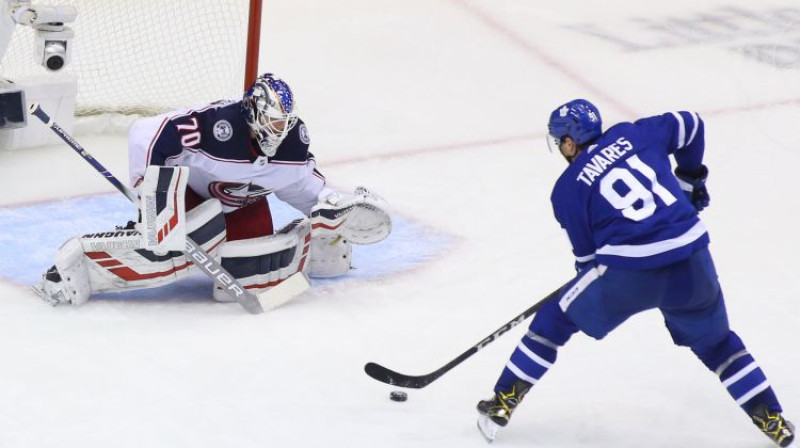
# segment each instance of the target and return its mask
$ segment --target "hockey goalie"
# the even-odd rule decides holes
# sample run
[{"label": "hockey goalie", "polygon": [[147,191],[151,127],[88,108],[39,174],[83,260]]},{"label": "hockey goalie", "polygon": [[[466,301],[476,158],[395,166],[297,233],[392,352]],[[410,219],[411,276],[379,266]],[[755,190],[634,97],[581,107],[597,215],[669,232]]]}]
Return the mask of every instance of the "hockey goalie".
[{"label": "hockey goalie", "polygon": [[[139,196],[139,219],[112,231],[91,233],[69,239],[56,251],[55,262],[34,290],[50,304],[83,304],[95,293],[159,287],[187,277],[194,266],[183,253],[188,237],[217,260],[245,288],[257,295],[274,287],[293,276],[330,277],[345,275],[351,268],[352,244],[375,244],[390,235],[392,223],[385,200],[362,186],[350,193],[329,189],[309,149],[310,139],[305,123],[297,116],[294,95],[286,82],[270,73],[259,77],[241,99],[220,101],[201,108],[176,111],[134,122],[129,135],[130,182]],[[272,194],[306,215],[275,231],[267,195]],[[217,301],[228,302],[234,300],[219,283],[211,294]]]}]

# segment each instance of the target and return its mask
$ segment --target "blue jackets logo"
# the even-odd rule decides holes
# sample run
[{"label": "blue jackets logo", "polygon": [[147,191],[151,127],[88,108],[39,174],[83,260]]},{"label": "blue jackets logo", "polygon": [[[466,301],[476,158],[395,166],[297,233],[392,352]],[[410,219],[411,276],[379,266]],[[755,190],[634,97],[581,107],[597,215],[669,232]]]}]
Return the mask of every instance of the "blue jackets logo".
[{"label": "blue jackets logo", "polygon": [[210,183],[208,189],[210,196],[217,198],[223,204],[232,207],[238,208],[246,206],[255,202],[271,193],[271,190],[266,189],[252,183],[220,182],[216,181]]}]

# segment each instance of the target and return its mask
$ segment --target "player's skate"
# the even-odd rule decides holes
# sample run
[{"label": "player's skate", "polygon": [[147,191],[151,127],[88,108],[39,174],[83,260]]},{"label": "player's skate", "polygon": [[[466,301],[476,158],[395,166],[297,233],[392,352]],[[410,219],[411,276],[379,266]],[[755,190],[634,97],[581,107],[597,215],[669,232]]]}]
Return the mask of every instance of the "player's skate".
[{"label": "player's skate", "polygon": [[751,416],[754,423],[761,431],[780,447],[786,447],[791,446],[795,436],[795,429],[792,423],[784,419],[780,412],[771,412],[766,407],[762,406],[757,408]]},{"label": "player's skate", "polygon": [[479,401],[477,405],[477,409],[480,415],[477,423],[479,429],[486,440],[491,443],[495,439],[498,429],[507,425],[515,408],[518,406],[530,388],[531,384],[520,380],[515,382],[512,386],[511,390],[507,392],[496,392],[492,398]]}]

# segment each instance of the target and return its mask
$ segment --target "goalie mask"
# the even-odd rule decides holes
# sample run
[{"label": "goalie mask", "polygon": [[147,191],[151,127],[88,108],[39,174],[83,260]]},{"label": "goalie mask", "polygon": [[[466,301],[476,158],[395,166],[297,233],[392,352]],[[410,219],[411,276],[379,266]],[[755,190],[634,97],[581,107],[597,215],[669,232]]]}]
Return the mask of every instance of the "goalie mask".
[{"label": "goalie mask", "polygon": [[268,72],[258,77],[251,88],[245,92],[242,103],[242,114],[253,132],[262,153],[268,157],[274,156],[278,147],[297,121],[297,116],[293,94],[287,83]]}]

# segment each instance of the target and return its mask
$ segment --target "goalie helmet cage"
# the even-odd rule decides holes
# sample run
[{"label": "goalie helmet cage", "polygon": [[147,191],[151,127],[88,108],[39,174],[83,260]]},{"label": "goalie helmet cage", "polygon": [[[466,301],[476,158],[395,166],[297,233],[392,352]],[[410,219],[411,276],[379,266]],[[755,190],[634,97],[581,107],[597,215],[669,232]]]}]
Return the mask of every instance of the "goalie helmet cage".
[{"label": "goalie helmet cage", "polygon": [[34,0],[33,5],[73,5],[79,10],[77,20],[69,25],[75,30],[71,62],[59,72],[49,72],[34,60],[34,31],[28,27],[17,26],[5,57],[0,62],[0,75],[8,79],[20,81],[64,77],[77,79],[76,116],[87,116],[104,114],[153,115],[174,109],[194,106],[221,99],[239,97],[258,75],[258,61],[262,0]]}]

